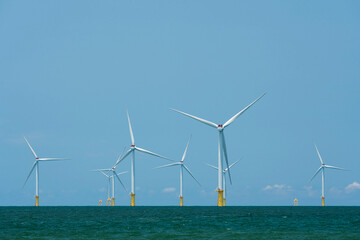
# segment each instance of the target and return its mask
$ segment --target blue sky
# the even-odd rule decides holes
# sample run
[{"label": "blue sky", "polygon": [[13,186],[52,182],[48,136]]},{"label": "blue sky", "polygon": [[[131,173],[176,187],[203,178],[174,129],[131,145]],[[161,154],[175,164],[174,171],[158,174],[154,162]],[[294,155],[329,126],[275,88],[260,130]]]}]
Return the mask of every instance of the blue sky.
[{"label": "blue sky", "polygon": [[[84,1],[0,1],[0,153],[1,157],[0,180],[0,205],[34,205],[35,180],[33,175],[26,186],[22,186],[34,160],[22,136],[26,136],[40,157],[70,157],[71,161],[40,164],[40,205],[96,205],[99,199],[106,200],[106,178],[88,170],[111,167],[121,152],[131,144],[126,117],[128,109],[132,122],[137,146],[180,160],[188,139],[192,134],[192,140],[185,162],[202,184],[201,188],[186,174],[184,182],[184,205],[216,205],[217,173],[204,163],[217,164],[217,132],[209,127],[171,111],[170,106],[217,123],[223,123],[263,93],[268,94],[225,130],[230,163],[243,158],[232,170],[233,186],[228,185],[228,205],[290,205],[296,196],[300,205],[321,205],[321,177],[308,181],[320,165],[313,144],[316,143],[326,163],[352,170],[344,172],[334,170],[326,172],[326,204],[331,205],[359,205],[360,191],[359,100],[360,78],[360,3],[355,1]],[[137,205],[177,205],[179,186],[178,169],[152,169],[168,162],[138,153],[136,163]],[[118,205],[129,205],[130,196],[117,185],[116,199]],[[127,159],[119,165],[119,170],[129,171],[131,162]],[[125,185],[130,189],[130,173],[122,176]]]}]

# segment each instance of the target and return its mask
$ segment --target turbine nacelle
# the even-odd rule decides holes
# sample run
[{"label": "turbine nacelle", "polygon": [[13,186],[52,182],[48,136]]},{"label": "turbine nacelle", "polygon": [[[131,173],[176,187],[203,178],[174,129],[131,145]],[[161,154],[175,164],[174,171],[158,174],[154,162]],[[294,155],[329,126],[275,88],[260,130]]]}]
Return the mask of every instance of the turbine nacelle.
[{"label": "turbine nacelle", "polygon": [[131,145],[130,148],[133,149],[137,147],[135,145]]},{"label": "turbine nacelle", "polygon": [[220,123],[217,127],[218,130],[221,131],[224,129],[224,126],[221,124]]}]

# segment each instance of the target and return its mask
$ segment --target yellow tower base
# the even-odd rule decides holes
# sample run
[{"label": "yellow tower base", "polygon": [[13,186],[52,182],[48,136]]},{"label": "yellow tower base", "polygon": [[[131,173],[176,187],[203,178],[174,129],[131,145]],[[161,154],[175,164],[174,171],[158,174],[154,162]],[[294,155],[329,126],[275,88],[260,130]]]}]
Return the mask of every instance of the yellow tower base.
[{"label": "yellow tower base", "polygon": [[226,206],[226,200],[227,199],[223,198],[223,206]]},{"label": "yellow tower base", "polygon": [[111,206],[115,206],[115,198],[112,198],[112,202]]},{"label": "yellow tower base", "polygon": [[39,196],[35,196],[35,206],[39,206]]},{"label": "yellow tower base", "polygon": [[180,206],[183,206],[183,196],[180,196]]},{"label": "yellow tower base", "polygon": [[218,192],[218,196],[217,205],[218,207],[222,207],[223,205],[223,190],[215,190]]},{"label": "yellow tower base", "polygon": [[111,198],[108,198],[106,204],[106,206],[111,206]]},{"label": "yellow tower base", "polygon": [[131,201],[130,206],[135,206],[135,194],[133,193],[129,194],[131,195]]},{"label": "yellow tower base", "polygon": [[322,197],[322,206],[325,206],[325,197]]},{"label": "yellow tower base", "polygon": [[103,205],[102,200],[99,200],[98,205],[98,206],[102,206]]}]

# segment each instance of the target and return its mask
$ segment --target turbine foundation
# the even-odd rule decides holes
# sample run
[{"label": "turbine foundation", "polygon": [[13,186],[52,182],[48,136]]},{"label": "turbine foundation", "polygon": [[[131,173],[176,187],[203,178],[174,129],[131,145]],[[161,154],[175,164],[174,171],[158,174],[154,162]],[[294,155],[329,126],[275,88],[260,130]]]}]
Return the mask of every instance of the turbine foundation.
[{"label": "turbine foundation", "polygon": [[35,196],[35,206],[38,207],[39,205],[39,196]]},{"label": "turbine foundation", "polygon": [[226,206],[226,198],[223,198],[223,206]]},{"label": "turbine foundation", "polygon": [[215,190],[218,192],[218,196],[217,205],[218,207],[222,207],[223,205],[223,190],[217,189],[219,190]]},{"label": "turbine foundation", "polygon": [[130,196],[131,194],[131,201],[130,206],[135,206],[135,193],[131,193]]},{"label": "turbine foundation", "polygon": [[183,206],[183,196],[180,196],[180,206]]},{"label": "turbine foundation", "polygon": [[111,198],[108,198],[106,204],[106,206],[111,206]]},{"label": "turbine foundation", "polygon": [[322,197],[322,206],[325,206],[325,197]]},{"label": "turbine foundation", "polygon": [[111,206],[115,206],[115,198],[112,198],[112,201]]}]

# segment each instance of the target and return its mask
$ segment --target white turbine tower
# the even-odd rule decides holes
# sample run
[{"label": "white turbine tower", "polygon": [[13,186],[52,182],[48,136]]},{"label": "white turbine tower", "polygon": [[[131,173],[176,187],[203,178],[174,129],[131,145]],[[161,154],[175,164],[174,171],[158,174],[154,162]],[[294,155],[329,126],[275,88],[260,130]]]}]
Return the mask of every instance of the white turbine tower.
[{"label": "white turbine tower", "polygon": [[[228,126],[233,122],[242,114],[265,95],[265,93],[259,97],[254,101],[227,121],[225,124],[216,124],[207,120],[197,117],[181,111],[175,109],[169,108],[172,110],[182,114],[199,121],[205,124],[217,129],[219,133],[218,142],[218,187],[217,189],[218,193],[218,197],[217,206],[223,206],[223,191],[222,186],[223,188],[222,179],[223,178],[222,173],[223,165],[222,156],[224,156],[226,163],[227,168],[229,168],[227,151],[225,141],[224,133],[224,129]],[[230,170],[228,170],[230,182],[231,184],[231,179]]]},{"label": "white turbine tower", "polygon": [[154,153],[144,149],[135,146],[135,142],[134,137],[132,130],[129,114],[127,113],[129,128],[131,140],[131,145],[129,150],[121,157],[118,160],[114,166],[116,166],[124,159],[129,155],[132,154],[131,163],[131,191],[130,196],[131,194],[131,199],[130,206],[135,206],[135,151],[137,151],[145,153],[151,155],[168,160],[172,161],[174,161],[168,158]]},{"label": "white turbine tower", "polygon": [[330,168],[340,170],[347,170],[345,169],[328,165],[325,165],[319,152],[316,145],[315,144],[316,151],[321,163],[321,165],[318,170],[317,170],[313,176],[310,181],[321,171],[322,171],[322,206],[325,206],[325,196],[324,192],[325,184],[325,168]]},{"label": "white turbine tower", "polygon": [[201,185],[199,182],[193,175],[187,166],[183,163],[187,153],[188,147],[190,142],[190,138],[187,144],[186,148],[183,154],[181,161],[157,167],[155,168],[161,168],[175,166],[180,166],[180,202],[180,206],[183,206],[183,170],[184,168],[201,187]]},{"label": "white turbine tower", "polygon": [[35,162],[34,162],[32,167],[29,173],[23,186],[24,187],[32,173],[35,168],[36,170],[35,169],[36,178],[36,182],[35,201],[35,206],[39,206],[39,162],[42,161],[51,161],[68,160],[65,158],[40,158],[38,157],[33,149],[30,144],[25,137],[24,138],[26,142],[33,154],[35,158]]},{"label": "white turbine tower", "polygon": [[[97,169],[93,171],[97,171],[102,173],[102,174],[108,178],[108,194],[107,205],[115,206],[115,177],[116,177],[123,187],[126,192],[128,191],[120,179],[119,176],[120,175],[127,173],[127,171],[119,173],[116,173],[115,168],[111,168],[113,169]],[[110,185],[112,185],[112,200],[110,197]],[[110,174],[108,175],[109,172],[112,172],[111,176]],[[105,172],[106,170],[106,174]]]},{"label": "white turbine tower", "polygon": [[[223,196],[224,194],[223,201],[223,206],[226,206],[226,180],[225,176],[229,169],[239,162],[241,160],[239,160],[235,162],[228,167],[229,168],[223,169]],[[208,164],[207,165],[209,166],[217,170],[218,170],[218,168],[212,165]]]}]

